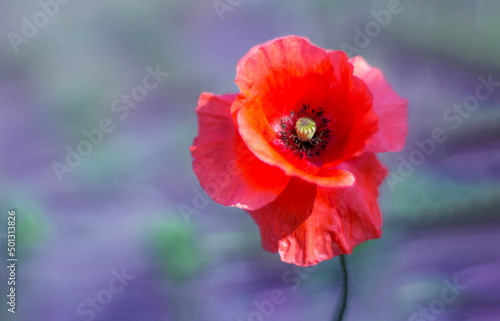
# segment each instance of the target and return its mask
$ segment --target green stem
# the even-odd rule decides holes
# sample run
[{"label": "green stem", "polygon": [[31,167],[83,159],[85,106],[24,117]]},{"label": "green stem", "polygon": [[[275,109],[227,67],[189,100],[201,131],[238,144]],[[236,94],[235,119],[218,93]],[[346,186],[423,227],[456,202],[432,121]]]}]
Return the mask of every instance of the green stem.
[{"label": "green stem", "polygon": [[348,273],[346,265],[345,256],[346,255],[340,255],[340,262],[342,271],[343,289],[341,294],[340,295],[339,302],[337,307],[338,313],[334,314],[337,316],[332,320],[335,321],[342,321],[347,304],[348,290]]}]

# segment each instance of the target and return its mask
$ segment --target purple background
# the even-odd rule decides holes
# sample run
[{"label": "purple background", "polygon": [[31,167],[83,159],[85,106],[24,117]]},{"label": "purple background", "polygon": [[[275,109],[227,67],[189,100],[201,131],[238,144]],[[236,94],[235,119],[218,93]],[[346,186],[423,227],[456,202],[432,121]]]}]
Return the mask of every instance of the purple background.
[{"label": "purple background", "polygon": [[[244,211],[209,202],[186,222],[178,207],[191,206],[200,186],[192,171],[189,147],[197,131],[194,110],[200,92],[229,93],[238,91],[234,82],[236,62],[254,45],[287,34],[304,35],[323,48],[339,49],[343,43],[364,46],[358,49],[369,63],[380,68],[397,93],[409,100],[409,135],[404,151],[380,156],[393,174],[400,175],[401,181],[384,181],[379,199],[385,221],[382,238],[359,245],[348,258],[351,294],[346,320],[426,320],[420,309],[427,309],[434,320],[497,321],[500,316],[500,86],[494,87],[488,98],[481,101],[476,111],[459,114],[452,107],[474,95],[481,76],[500,83],[499,1],[492,1],[370,1],[359,4],[349,1],[222,1],[231,7],[220,17],[211,0],[183,1],[75,1],[50,7],[54,15],[44,22],[43,5],[34,0],[4,2],[0,13],[0,212],[1,267],[6,261],[7,209],[17,210],[17,314],[7,313],[7,268],[0,268],[0,320],[76,321],[81,320],[229,320],[331,320],[340,288],[338,258],[327,261],[310,270],[298,269],[261,249],[258,228]],[[110,119],[114,127],[79,165],[58,179],[51,165],[55,162],[65,163],[66,147],[76,148],[85,137],[81,131],[96,129],[103,119]],[[169,73],[128,115],[111,110],[112,102],[142,83],[148,66]],[[438,127],[447,135],[428,155],[419,152],[418,143],[429,139]],[[24,28],[30,37],[16,46],[11,45],[12,33],[23,37],[23,24],[35,20],[39,26],[35,31]],[[262,313],[254,305],[270,299],[274,290],[282,291],[281,301]],[[385,26],[379,25],[371,11],[394,10]],[[117,284],[115,274],[122,272],[134,279]],[[87,297],[107,302],[91,310]],[[461,285],[457,293],[446,290],[455,280]],[[371,33],[364,44],[356,29]],[[413,159],[419,164],[406,169],[404,163]]]}]

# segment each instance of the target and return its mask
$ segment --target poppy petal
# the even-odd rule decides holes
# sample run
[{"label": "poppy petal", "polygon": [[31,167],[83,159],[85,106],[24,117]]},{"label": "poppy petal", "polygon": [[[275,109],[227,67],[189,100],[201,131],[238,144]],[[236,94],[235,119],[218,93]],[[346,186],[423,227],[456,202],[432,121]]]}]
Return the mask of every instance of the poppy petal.
[{"label": "poppy petal", "polygon": [[364,82],[357,77],[353,75],[353,66],[348,60],[347,56],[343,51],[328,51],[331,62],[334,67],[334,77],[333,84],[337,89],[335,95],[335,103],[338,109],[332,122],[330,122],[332,138],[329,144],[322,154],[323,164],[324,167],[331,168],[341,163],[342,161],[362,152],[373,135],[377,132],[378,126],[377,127],[378,119],[372,107],[372,94]]},{"label": "poppy petal", "polygon": [[309,164],[305,162],[297,167],[297,161],[295,164],[284,158],[274,147],[269,144],[262,134],[255,130],[252,125],[248,120],[246,116],[246,110],[242,109],[237,113],[237,118],[240,136],[245,137],[246,146],[251,146],[251,150],[259,159],[268,164],[278,167],[284,171],[286,175],[298,177],[308,182],[326,187],[351,185],[354,181],[353,175],[349,171],[338,169],[325,169],[312,165],[308,166]]},{"label": "poppy petal", "polygon": [[380,69],[370,66],[360,55],[350,59],[354,67],[354,75],[358,77],[364,81],[372,93],[373,97],[373,108],[379,119],[378,126],[378,131],[367,145],[365,151],[372,152],[393,152],[402,150],[404,146],[408,129],[407,120],[407,108],[408,104],[407,100],[400,97],[395,93],[386,81]]},{"label": "poppy petal", "polygon": [[284,189],[290,179],[279,168],[268,165],[256,158],[241,139],[230,113],[231,105],[237,95],[215,95],[208,93],[202,93],[196,109],[199,119],[199,132],[190,149],[193,157],[193,169],[199,180],[202,187],[213,200],[226,206],[234,206],[246,209],[257,209],[274,200]]},{"label": "poppy petal", "polygon": [[313,265],[338,255],[351,252],[353,247],[364,241],[380,237],[382,221],[381,214],[377,203],[378,187],[387,174],[386,168],[379,162],[374,154],[367,153],[351,159],[341,165],[354,174],[356,181],[352,186],[337,188],[327,188],[308,183],[297,178],[292,178],[284,191],[275,201],[256,211],[248,211],[260,228],[263,248],[274,253],[279,252],[281,259],[285,262],[303,266]]},{"label": "poppy petal", "polygon": [[[377,117],[371,109],[371,95],[362,81],[352,75],[353,68],[344,53],[338,52],[333,55],[337,58],[334,67],[330,56],[326,51],[309,43],[306,39],[294,36],[280,39],[252,49],[239,65],[236,80],[241,92],[232,105],[232,112],[237,124],[241,137],[257,157],[270,165],[280,167],[287,175],[299,177],[306,181],[328,187],[350,185],[354,181],[350,173],[334,168],[342,161],[362,151],[366,143],[376,130]],[[333,143],[327,146],[321,164],[302,159],[276,143],[280,120],[305,103],[318,107],[324,107],[326,116],[332,119]]]},{"label": "poppy petal", "polygon": [[[237,73],[242,68],[246,60],[250,57],[257,53],[258,50],[262,47],[264,47],[280,39],[283,39],[288,37],[286,35],[285,37],[281,37],[270,40],[260,44],[254,46],[241,58],[237,64],[236,69]],[[303,38],[307,40],[309,39],[305,38]]]},{"label": "poppy petal", "polygon": [[[264,112],[269,121],[288,113],[296,107],[296,102],[305,96],[313,100],[319,96],[324,96],[324,91],[329,90],[333,73],[333,68],[326,51],[312,44],[305,38],[294,36],[277,39],[251,49],[247,55],[240,62],[237,68],[238,72],[235,81],[244,97],[246,97],[258,107],[259,111]],[[234,105],[232,109],[233,113],[244,105]]]}]

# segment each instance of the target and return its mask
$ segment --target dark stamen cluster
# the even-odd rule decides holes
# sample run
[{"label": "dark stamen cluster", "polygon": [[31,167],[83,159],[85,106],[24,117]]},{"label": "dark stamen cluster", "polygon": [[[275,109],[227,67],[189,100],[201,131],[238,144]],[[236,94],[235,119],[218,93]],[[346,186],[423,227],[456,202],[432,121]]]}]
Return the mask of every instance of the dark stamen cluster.
[{"label": "dark stamen cluster", "polygon": [[[309,105],[304,104],[300,111],[296,114],[292,111],[289,117],[283,117],[280,121],[280,127],[281,129],[278,135],[285,148],[290,150],[302,158],[305,157],[311,157],[314,155],[319,155],[321,151],[325,149],[330,139],[330,131],[328,128],[329,120],[323,115],[323,111],[321,108],[315,109],[311,109]],[[299,139],[295,129],[295,125],[298,119],[302,118],[305,117],[312,119],[316,124],[317,129],[312,139],[305,141]]]}]

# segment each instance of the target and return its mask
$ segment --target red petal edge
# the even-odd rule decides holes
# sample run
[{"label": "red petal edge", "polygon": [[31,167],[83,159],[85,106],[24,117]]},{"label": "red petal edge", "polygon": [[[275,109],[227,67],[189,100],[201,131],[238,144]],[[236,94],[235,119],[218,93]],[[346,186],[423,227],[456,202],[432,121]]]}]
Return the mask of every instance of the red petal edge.
[{"label": "red petal edge", "polygon": [[209,93],[201,93],[196,110],[199,118],[199,132],[190,148],[193,159],[193,169],[202,187],[213,200],[225,206],[234,206],[245,209],[255,210],[275,200],[287,185],[290,179],[278,168],[267,165],[254,156],[242,140],[237,130],[230,112],[231,105],[237,95],[216,95]]},{"label": "red petal edge", "polygon": [[394,152],[402,150],[405,144],[408,129],[407,120],[407,108],[408,104],[407,100],[400,97],[395,93],[386,81],[380,69],[370,66],[361,56],[357,56],[349,60],[354,67],[353,74],[364,81],[372,93],[373,97],[373,108],[378,117],[378,131],[367,145],[364,151],[377,153],[386,152]]},{"label": "red petal edge", "polygon": [[282,261],[301,266],[313,265],[341,254],[350,254],[354,246],[371,239],[381,237],[382,216],[377,203],[378,187],[387,174],[387,170],[372,153],[366,153],[358,157],[350,159],[341,165],[354,174],[356,181],[352,186],[336,188],[327,188],[308,183],[297,178],[293,178],[283,192],[275,201],[256,211],[248,211],[260,228],[263,248],[274,253],[279,252]]},{"label": "red petal edge", "polygon": [[[329,56],[325,50],[315,46],[303,38],[295,36],[276,40],[265,47],[261,45],[253,48],[239,63],[236,82],[242,92],[232,105],[232,113],[238,126],[239,132],[246,144],[257,157],[267,164],[281,168],[287,175],[299,177],[306,181],[328,187],[352,185],[354,179],[350,172],[334,168],[338,163],[333,163],[328,167],[321,168],[313,166],[307,162],[293,162],[279,153],[271,143],[276,137],[276,130],[272,128],[276,124],[276,119],[289,113],[307,93],[322,84],[326,86],[323,90],[329,90],[334,71]],[[347,73],[353,69],[349,63]],[[306,101],[314,102],[311,96]],[[348,64],[346,55],[344,64]],[[284,93],[283,88],[289,90]],[[314,95],[317,99],[320,95]]]}]

